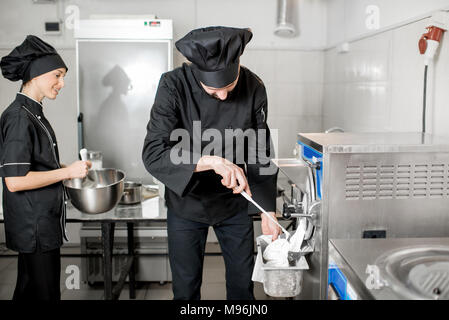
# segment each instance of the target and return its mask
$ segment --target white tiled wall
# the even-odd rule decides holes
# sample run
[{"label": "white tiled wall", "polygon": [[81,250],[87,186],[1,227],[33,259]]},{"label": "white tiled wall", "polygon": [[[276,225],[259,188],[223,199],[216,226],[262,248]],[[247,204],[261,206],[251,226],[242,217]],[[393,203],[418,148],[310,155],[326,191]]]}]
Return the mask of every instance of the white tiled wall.
[{"label": "white tiled wall", "polygon": [[385,28],[390,27],[411,19],[425,15],[434,11],[449,7],[449,0],[327,0],[327,45],[333,45],[372,32],[367,27],[367,22],[370,18],[371,13],[367,9],[368,6],[377,6],[379,15],[379,28]]},{"label": "white tiled wall", "polygon": [[385,128],[388,111],[387,106],[390,88],[388,81],[390,65],[391,35],[387,34],[382,34],[371,38],[350,44],[350,53],[339,54],[335,48],[325,52],[325,77],[323,113],[323,128],[336,126],[342,127],[347,131],[381,131]]},{"label": "white tiled wall", "polygon": [[[323,127],[338,126],[342,127],[347,131],[365,132],[386,131],[421,131],[423,80],[424,65],[422,56],[418,53],[417,42],[430,20],[426,19],[361,40],[350,43],[350,49],[348,53],[338,53],[335,48],[327,50],[324,55],[324,68]],[[443,135],[449,135],[449,128],[446,124],[449,114],[448,108],[449,98],[448,90],[449,82],[449,35],[446,34],[439,51],[438,58],[429,70],[427,110],[427,132]]]},{"label": "white tiled wall", "polygon": [[[422,56],[418,52],[417,43],[430,21],[422,18],[440,9],[449,8],[449,0],[329,0],[327,8],[327,43],[332,46],[350,40],[350,49],[348,53],[338,53],[335,47],[330,48],[324,52],[324,79],[322,115],[323,127],[339,126],[348,131],[421,131],[421,126],[424,64]],[[443,135],[449,135],[449,127],[445,124],[449,112],[447,106],[449,99],[448,87],[449,83],[449,35],[446,33],[441,45],[438,58],[429,70],[427,110],[427,132]],[[379,7],[380,28],[388,31],[373,36],[366,27],[365,21],[367,16],[365,10],[368,5],[375,5]],[[400,26],[406,20],[408,24]]]},{"label": "white tiled wall", "polygon": [[241,27],[250,27],[254,32],[254,36],[250,46],[277,48],[283,48],[320,47],[324,45],[326,38],[325,8],[326,1],[320,0],[306,0],[294,1],[292,8],[294,20],[297,21],[297,29],[299,36],[293,39],[277,37],[273,32],[276,22],[277,0],[197,0],[197,27],[213,25],[229,25]]},{"label": "white tiled wall", "polygon": [[323,52],[319,51],[277,50],[247,50],[241,59],[242,64],[247,66],[262,78],[267,89],[269,106],[268,110],[268,121],[270,128],[278,130],[278,139],[277,144],[279,157],[291,157],[298,132],[321,132],[321,113],[323,82]]}]

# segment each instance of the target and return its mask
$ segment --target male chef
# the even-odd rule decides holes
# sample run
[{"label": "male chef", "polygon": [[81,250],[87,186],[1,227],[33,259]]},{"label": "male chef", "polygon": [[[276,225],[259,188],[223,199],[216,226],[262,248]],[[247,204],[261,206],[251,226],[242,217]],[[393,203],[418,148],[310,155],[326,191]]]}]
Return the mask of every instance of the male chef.
[{"label": "male chef", "polygon": [[[275,205],[277,170],[264,170],[270,168],[269,158],[273,151],[270,147],[270,135],[267,123],[267,98],[265,86],[258,76],[240,64],[239,60],[253,33],[248,29],[225,27],[208,27],[191,31],[176,43],[176,47],[190,62],[162,75],[152,109],[143,148],[143,161],[147,170],[165,185],[165,197],[168,210],[167,215],[169,258],[172,273],[174,299],[199,300],[206,240],[209,226],[213,227],[221,248],[226,268],[226,287],[227,299],[254,299],[251,277],[254,261],[253,215],[261,213],[240,194],[244,190],[263,208],[275,217]],[[263,214],[261,214],[262,232],[276,239],[281,230]],[[239,132],[248,133],[244,144],[239,138]],[[230,141],[229,130],[237,132]],[[209,145],[212,136],[214,148]],[[244,157],[236,153],[243,150]],[[232,153],[228,151],[236,143]],[[189,141],[185,143],[186,135]]]}]

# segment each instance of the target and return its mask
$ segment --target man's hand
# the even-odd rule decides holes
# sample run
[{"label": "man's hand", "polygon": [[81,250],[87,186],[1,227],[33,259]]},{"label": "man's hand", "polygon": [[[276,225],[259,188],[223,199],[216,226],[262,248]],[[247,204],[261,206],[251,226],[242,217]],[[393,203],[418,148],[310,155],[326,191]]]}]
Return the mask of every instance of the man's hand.
[{"label": "man's hand", "polygon": [[222,177],[221,183],[226,187],[230,189],[233,189],[233,193],[236,194],[241,193],[244,189],[251,197],[252,195],[245,174],[242,168],[233,163],[226,159],[216,156],[204,156],[200,158],[200,159],[195,170],[197,172],[209,170],[213,170]]},{"label": "man's hand", "polygon": [[[278,226],[273,222],[263,213],[261,213],[261,225],[262,233],[265,235],[272,235],[272,241],[276,240],[281,232],[281,230],[279,226]],[[274,218],[277,222],[277,219],[275,215],[275,212],[267,212]]]}]

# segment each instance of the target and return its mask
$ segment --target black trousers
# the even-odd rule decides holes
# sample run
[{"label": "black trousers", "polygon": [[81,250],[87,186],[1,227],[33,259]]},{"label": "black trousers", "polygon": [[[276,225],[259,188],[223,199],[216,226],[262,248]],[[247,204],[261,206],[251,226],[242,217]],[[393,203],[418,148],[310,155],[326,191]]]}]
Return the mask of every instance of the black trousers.
[{"label": "black trousers", "polygon": [[[204,255],[209,225],[184,219],[169,211],[167,215],[169,258],[172,275],[173,294],[175,300],[200,300]],[[213,226],[216,235],[222,250],[226,271],[226,295],[228,300],[254,300],[253,283],[251,279],[254,263],[254,247],[253,224],[252,219],[245,210]]]},{"label": "black trousers", "polygon": [[44,252],[38,251],[34,253],[19,253],[18,258],[17,282],[13,297],[13,300],[60,300],[60,275],[61,269],[60,250],[59,248],[54,250]]}]

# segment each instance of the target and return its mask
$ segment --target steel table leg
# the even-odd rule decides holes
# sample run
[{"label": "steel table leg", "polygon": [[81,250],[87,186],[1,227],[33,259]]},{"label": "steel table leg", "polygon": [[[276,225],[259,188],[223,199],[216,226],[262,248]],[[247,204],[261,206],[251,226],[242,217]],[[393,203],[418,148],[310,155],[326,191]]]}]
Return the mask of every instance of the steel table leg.
[{"label": "steel table leg", "polygon": [[129,295],[130,299],[135,299],[135,265],[134,244],[134,223],[130,222],[128,223],[127,224],[127,233],[128,251],[128,255],[132,257],[133,261],[130,269],[129,276]]},{"label": "steel table leg", "polygon": [[104,300],[112,300],[112,259],[113,251],[114,231],[115,223],[111,222],[102,222],[101,226],[102,230],[103,255],[103,261],[104,283]]}]

